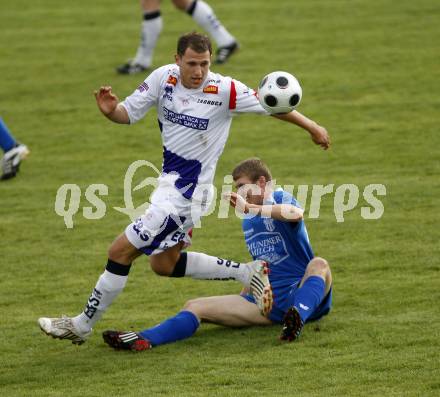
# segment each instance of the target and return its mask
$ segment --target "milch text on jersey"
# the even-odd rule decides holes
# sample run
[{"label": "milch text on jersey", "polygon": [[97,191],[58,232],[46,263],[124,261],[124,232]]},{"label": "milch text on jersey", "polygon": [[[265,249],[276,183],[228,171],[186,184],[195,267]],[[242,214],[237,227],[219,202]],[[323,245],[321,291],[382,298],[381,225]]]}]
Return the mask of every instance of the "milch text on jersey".
[{"label": "milch text on jersey", "polygon": [[200,130],[206,130],[208,127],[209,119],[205,119],[187,115],[185,114],[176,113],[170,110],[165,107],[163,107],[164,118],[169,121],[175,124],[179,124],[189,128]]},{"label": "milch text on jersey", "polygon": [[272,264],[276,264],[289,257],[285,242],[280,233],[275,232],[275,233],[262,232],[255,235],[249,238],[245,235],[247,247],[249,251],[252,256],[260,259],[265,260]]}]

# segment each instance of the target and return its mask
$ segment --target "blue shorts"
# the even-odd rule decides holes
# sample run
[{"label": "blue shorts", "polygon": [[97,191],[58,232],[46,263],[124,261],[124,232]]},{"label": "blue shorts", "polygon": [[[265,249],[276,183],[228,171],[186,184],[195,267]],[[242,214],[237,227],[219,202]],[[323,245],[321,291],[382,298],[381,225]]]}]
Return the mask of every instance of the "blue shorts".
[{"label": "blue shorts", "polygon": [[[315,310],[311,316],[307,320],[307,322],[317,321],[330,312],[332,304],[332,286],[329,291],[320,304]],[[270,320],[276,323],[283,323],[284,316],[288,308],[284,309],[280,308],[275,302],[269,315]],[[252,303],[256,303],[255,298],[250,294],[240,295],[247,300]]]}]

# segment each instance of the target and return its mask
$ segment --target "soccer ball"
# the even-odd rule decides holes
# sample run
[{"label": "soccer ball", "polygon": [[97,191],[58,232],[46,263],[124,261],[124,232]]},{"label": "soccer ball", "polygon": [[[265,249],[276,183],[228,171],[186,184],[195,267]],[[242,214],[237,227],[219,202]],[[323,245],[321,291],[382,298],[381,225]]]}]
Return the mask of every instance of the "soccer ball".
[{"label": "soccer ball", "polygon": [[258,90],[258,95],[259,101],[263,108],[272,114],[289,113],[300,103],[302,95],[302,89],[297,79],[289,73],[281,71],[276,71],[265,76],[261,81]]}]

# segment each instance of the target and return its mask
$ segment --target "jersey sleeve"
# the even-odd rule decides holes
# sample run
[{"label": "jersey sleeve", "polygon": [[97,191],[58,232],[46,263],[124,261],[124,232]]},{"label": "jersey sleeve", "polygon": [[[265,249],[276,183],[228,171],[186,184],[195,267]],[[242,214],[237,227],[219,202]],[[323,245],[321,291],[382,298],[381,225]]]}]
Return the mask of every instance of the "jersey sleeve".
[{"label": "jersey sleeve", "polygon": [[162,72],[161,68],[152,72],[139,86],[136,90],[121,103],[127,111],[129,118],[131,124],[135,123],[143,118],[151,107],[157,104],[158,100],[161,81]]},{"label": "jersey sleeve", "polygon": [[276,190],[273,194],[274,202],[277,204],[290,204],[302,209],[302,208],[296,199],[293,195],[283,190]]},{"label": "jersey sleeve", "polygon": [[229,108],[231,112],[238,113],[254,113],[266,115],[270,115],[260,104],[255,91],[239,81],[231,79],[229,103]]}]

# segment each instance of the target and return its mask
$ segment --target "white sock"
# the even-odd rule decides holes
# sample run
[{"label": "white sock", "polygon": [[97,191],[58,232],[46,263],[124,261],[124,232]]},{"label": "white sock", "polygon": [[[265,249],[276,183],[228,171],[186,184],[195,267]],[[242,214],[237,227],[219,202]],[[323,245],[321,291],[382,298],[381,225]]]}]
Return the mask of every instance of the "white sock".
[{"label": "white sock", "polygon": [[141,42],[137,50],[137,52],[133,62],[141,65],[145,67],[150,67],[152,63],[153,52],[162,29],[163,23],[162,17],[159,14],[151,19],[147,19],[143,20],[141,28]]},{"label": "white sock", "polygon": [[72,319],[75,327],[82,332],[86,333],[90,331],[94,325],[101,317],[107,308],[120,293],[124,288],[128,278],[128,276],[124,276],[116,275],[106,270],[99,278],[97,283],[82,313]]},{"label": "white sock", "polygon": [[191,15],[194,20],[206,31],[210,34],[215,41],[218,47],[222,47],[231,45],[236,41],[234,37],[230,34],[217,18],[214,12],[210,6],[202,0],[197,0],[195,7]]},{"label": "white sock", "polygon": [[251,268],[244,263],[240,263],[196,252],[187,252],[187,259],[185,276],[189,276],[195,279],[213,279],[226,280],[233,279],[242,282],[245,286],[249,286],[250,280]]}]

